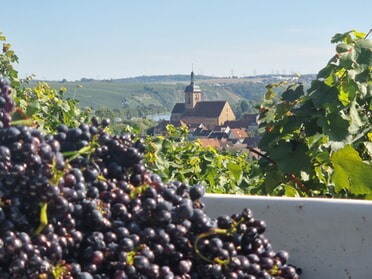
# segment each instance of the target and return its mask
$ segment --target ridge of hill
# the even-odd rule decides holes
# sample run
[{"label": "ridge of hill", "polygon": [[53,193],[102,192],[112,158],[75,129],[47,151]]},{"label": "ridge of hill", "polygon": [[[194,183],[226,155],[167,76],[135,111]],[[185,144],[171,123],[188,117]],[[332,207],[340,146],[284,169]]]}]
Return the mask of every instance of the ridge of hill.
[{"label": "ridge of hill", "polygon": [[[106,107],[112,109],[131,108],[135,109],[145,106],[160,106],[164,107],[164,112],[170,112],[176,102],[183,102],[184,98],[184,91],[185,87],[190,81],[190,75],[163,75],[161,76],[144,76],[129,78],[105,80],[83,79],[79,81],[49,81],[47,82],[51,87],[56,88],[65,87],[67,91],[64,96],[66,98],[77,99],[79,107],[89,107],[94,110],[102,107]],[[232,106],[242,100],[249,100],[257,102],[261,101],[263,95],[266,91],[266,85],[270,83],[274,83],[279,81],[293,79],[293,75],[282,76],[270,75],[238,78],[236,77],[224,77],[226,78],[196,75],[195,82],[201,87],[203,100],[227,100]],[[312,77],[302,77],[304,80],[314,78]]]}]

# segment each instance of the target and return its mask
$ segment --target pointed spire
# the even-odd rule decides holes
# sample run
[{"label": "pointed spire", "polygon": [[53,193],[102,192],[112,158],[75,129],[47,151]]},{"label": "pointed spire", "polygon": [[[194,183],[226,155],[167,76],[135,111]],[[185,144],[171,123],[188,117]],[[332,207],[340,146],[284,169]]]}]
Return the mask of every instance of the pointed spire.
[{"label": "pointed spire", "polygon": [[191,75],[191,85],[194,85],[194,73],[192,70]]}]

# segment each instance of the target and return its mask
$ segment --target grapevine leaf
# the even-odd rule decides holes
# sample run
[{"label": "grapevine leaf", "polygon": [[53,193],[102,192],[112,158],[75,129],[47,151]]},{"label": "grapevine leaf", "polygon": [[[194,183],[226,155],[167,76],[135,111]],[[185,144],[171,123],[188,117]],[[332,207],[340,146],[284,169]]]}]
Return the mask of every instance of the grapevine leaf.
[{"label": "grapevine leaf", "polygon": [[285,196],[290,197],[297,197],[299,196],[298,192],[295,188],[290,185],[285,185]]},{"label": "grapevine leaf", "polygon": [[340,55],[340,59],[339,63],[341,67],[347,68],[351,67],[356,60],[356,55],[357,57],[356,51],[354,47],[350,47],[350,48],[348,51],[341,54]]},{"label": "grapevine leaf", "polygon": [[361,194],[372,194],[372,187],[371,183],[372,179],[372,166],[369,165],[363,162],[359,155],[357,151],[349,145],[348,145],[343,148],[332,154],[331,158],[334,168],[334,172],[332,176],[332,180],[335,185],[335,190],[338,192],[343,189],[348,189],[353,193],[358,195]]},{"label": "grapevine leaf", "polygon": [[359,130],[359,128],[363,126],[363,122],[360,117],[358,111],[356,107],[356,103],[354,101],[352,105],[350,108],[351,124],[350,122],[349,132],[352,134],[356,134]]},{"label": "grapevine leaf", "polygon": [[62,102],[58,103],[58,105],[62,110],[66,112],[69,111],[70,111],[70,107],[68,103],[65,103]]},{"label": "grapevine leaf", "polygon": [[338,53],[342,53],[347,52],[350,48],[350,46],[344,43],[341,43],[336,46],[336,50]]},{"label": "grapevine leaf", "polygon": [[358,53],[357,62],[361,64],[366,64],[370,66],[372,66],[372,41],[370,40],[361,40],[356,42],[356,47],[358,47]]},{"label": "grapevine leaf", "polygon": [[320,82],[314,83],[314,88],[312,87],[313,90],[311,90],[309,95],[310,95],[315,107],[327,107],[327,105],[337,103],[338,99],[339,92],[336,87],[330,87],[325,84],[326,83]]},{"label": "grapevine leaf", "polygon": [[342,33],[337,33],[332,37],[331,42],[332,43],[336,43],[340,42],[345,41],[346,38],[350,37],[350,33],[353,31],[349,31],[345,33],[340,34]]},{"label": "grapevine leaf", "polygon": [[31,101],[27,107],[26,114],[28,116],[32,116],[37,112],[40,110],[40,102],[38,100],[35,100]]},{"label": "grapevine leaf", "polygon": [[277,163],[278,169],[284,173],[293,173],[297,174],[301,171],[306,171],[307,173],[310,169],[310,157],[305,153],[308,151],[308,147],[304,143],[300,142],[294,142],[280,141],[278,145],[274,146],[270,151],[270,158]]},{"label": "grapevine leaf", "polygon": [[364,145],[369,155],[372,156],[372,142],[364,142]]},{"label": "grapevine leaf", "polygon": [[339,99],[344,106],[348,105],[355,97],[358,90],[357,85],[356,87],[355,83],[349,82],[338,87],[339,91]]},{"label": "grapevine leaf", "polygon": [[[335,71],[336,67],[336,65],[332,64],[330,64],[328,65],[318,72],[317,78],[320,79],[324,79],[330,75]],[[313,81],[313,83],[317,83],[320,81]]]},{"label": "grapevine leaf", "polygon": [[235,181],[239,181],[240,180],[242,175],[242,171],[241,167],[237,164],[233,162],[229,162],[227,166],[227,168],[231,173],[233,176],[235,180]]},{"label": "grapevine leaf", "polygon": [[327,118],[318,118],[317,124],[323,128],[323,133],[329,136],[330,141],[343,141],[349,134],[348,130],[349,122],[341,117],[338,113],[330,113]]},{"label": "grapevine leaf", "polygon": [[264,183],[265,189],[265,191],[269,194],[273,192],[276,187],[280,184],[282,179],[282,175],[280,172],[276,171],[269,171],[271,172],[267,172]]},{"label": "grapevine leaf", "polygon": [[366,35],[366,33],[362,32],[358,32],[355,30],[352,31],[352,32],[354,36],[358,39],[364,39]]},{"label": "grapevine leaf", "polygon": [[284,92],[283,91],[282,98],[284,101],[293,102],[298,99],[302,96],[304,95],[304,87],[301,85],[295,88],[297,89],[293,90],[292,88]]}]

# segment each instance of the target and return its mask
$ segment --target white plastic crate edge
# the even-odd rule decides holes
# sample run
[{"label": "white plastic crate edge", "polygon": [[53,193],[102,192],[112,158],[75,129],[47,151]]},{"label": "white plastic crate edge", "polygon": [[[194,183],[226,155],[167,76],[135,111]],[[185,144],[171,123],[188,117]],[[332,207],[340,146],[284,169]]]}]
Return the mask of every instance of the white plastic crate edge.
[{"label": "white plastic crate edge", "polygon": [[254,218],[265,220],[267,224],[267,231],[263,234],[271,241],[274,251],[285,250],[290,253],[290,263],[302,268],[303,272],[300,279],[327,279],[331,278],[346,279],[372,278],[372,201],[337,199],[303,198],[272,197],[237,195],[215,194],[206,194],[203,200],[207,214],[214,218],[223,215],[229,215],[240,212],[245,208],[251,208]]}]

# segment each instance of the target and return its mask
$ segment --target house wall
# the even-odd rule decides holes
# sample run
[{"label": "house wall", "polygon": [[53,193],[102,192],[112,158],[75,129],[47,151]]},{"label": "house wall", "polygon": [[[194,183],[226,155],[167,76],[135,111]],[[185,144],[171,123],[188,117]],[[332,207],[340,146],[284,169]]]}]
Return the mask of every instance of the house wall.
[{"label": "house wall", "polygon": [[207,128],[212,130],[214,127],[218,125],[218,118],[214,118],[196,117],[182,117],[181,120],[186,123],[189,124],[198,124],[203,123]]},{"label": "house wall", "polygon": [[236,119],[234,114],[229,104],[227,102],[226,104],[222,110],[219,117],[218,118],[218,124],[216,125],[222,125],[227,121],[231,121]]}]

